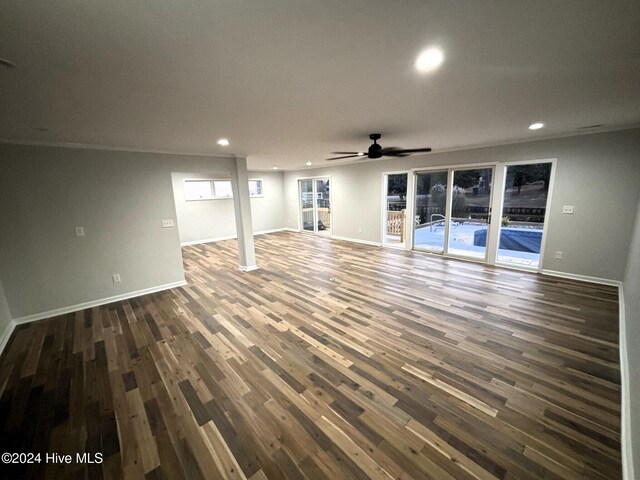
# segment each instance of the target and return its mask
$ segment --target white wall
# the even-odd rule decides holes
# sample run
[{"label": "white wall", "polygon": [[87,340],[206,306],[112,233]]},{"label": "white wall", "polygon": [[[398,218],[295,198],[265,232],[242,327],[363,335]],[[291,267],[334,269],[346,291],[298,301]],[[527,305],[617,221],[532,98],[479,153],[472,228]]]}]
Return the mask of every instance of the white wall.
[{"label": "white wall", "polygon": [[[229,177],[235,165],[235,159],[13,145],[0,145],[0,270],[7,301],[14,319],[175,283],[184,280],[178,228],[161,228],[161,219],[176,219],[171,179],[171,171],[186,170],[194,172],[223,172]],[[84,226],[86,237],[75,237],[75,226]],[[112,283],[112,276],[115,272],[121,275],[122,283]]]},{"label": "white wall", "polygon": [[[343,166],[333,166],[285,172],[285,193],[287,209],[287,226],[298,229],[298,178],[312,176],[332,176],[332,193],[333,235],[381,243],[382,173],[424,167],[491,162],[505,162],[557,158],[557,169],[551,207],[543,267],[548,270],[613,280],[622,280],[624,272],[640,185],[640,129],[621,131],[451,152],[437,153],[400,159],[384,159]],[[574,205],[575,215],[561,215],[562,205]],[[564,252],[562,260],[554,259],[554,253],[558,250]]]},{"label": "white wall", "polygon": [[[236,232],[233,203],[233,199],[217,199],[197,201],[185,201],[184,190],[184,179],[215,178],[215,173],[183,173],[173,172],[172,177],[173,187],[180,238],[181,243],[212,241],[216,239],[235,236]],[[262,179],[264,196],[251,198],[252,222],[254,232],[258,232],[284,228],[286,223],[284,217],[283,172],[250,172],[248,176],[252,179]]]},{"label": "white wall", "polygon": [[621,325],[621,346],[624,350],[622,357],[623,364],[621,368],[623,375],[623,451],[626,456],[626,461],[630,466],[626,480],[632,480],[640,474],[640,334],[640,203],[639,201],[635,221],[635,226],[631,240],[626,272],[623,284],[623,295],[624,321]]}]

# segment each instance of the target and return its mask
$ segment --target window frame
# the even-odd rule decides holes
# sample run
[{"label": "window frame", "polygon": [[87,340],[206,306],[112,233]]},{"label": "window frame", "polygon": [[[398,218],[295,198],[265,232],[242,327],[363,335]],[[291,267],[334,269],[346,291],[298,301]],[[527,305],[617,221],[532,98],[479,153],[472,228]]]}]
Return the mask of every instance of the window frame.
[{"label": "window frame", "polygon": [[[215,182],[227,182],[231,183],[231,179],[227,178],[185,178],[183,181],[184,202],[192,202],[214,200],[220,200],[233,199],[233,187],[231,190],[231,195],[227,196],[220,196],[216,194]],[[210,185],[211,197],[201,198],[187,198],[186,189],[185,185],[190,182],[208,182]],[[250,178],[248,182],[260,182],[260,194],[252,195],[250,187],[248,185],[250,198],[264,198],[264,178]]]},{"label": "window frame", "polygon": [[254,195],[251,194],[251,188],[249,184],[249,190],[250,198],[263,198],[264,196],[264,182],[263,178],[249,178],[248,182],[259,182],[260,184],[260,194]]},{"label": "window frame", "polygon": [[[185,202],[204,201],[211,200],[215,199],[215,193],[213,189],[213,183],[212,179],[204,178],[191,178],[187,179],[184,179],[183,183],[183,187],[184,197]],[[188,198],[187,193],[186,184],[192,182],[205,182],[209,183],[209,189],[211,193],[211,197],[201,198]]]}]

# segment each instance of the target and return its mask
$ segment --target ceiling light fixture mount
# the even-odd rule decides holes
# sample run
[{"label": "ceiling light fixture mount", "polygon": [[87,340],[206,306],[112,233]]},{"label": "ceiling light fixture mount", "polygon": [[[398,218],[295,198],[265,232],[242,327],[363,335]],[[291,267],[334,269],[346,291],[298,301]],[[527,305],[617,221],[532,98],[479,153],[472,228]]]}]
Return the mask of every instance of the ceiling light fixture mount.
[{"label": "ceiling light fixture mount", "polygon": [[311,161],[307,161],[306,164],[307,166],[311,166],[312,164],[312,162]]},{"label": "ceiling light fixture mount", "polygon": [[534,122],[536,123],[532,123],[528,128],[531,130],[538,130],[544,127],[544,123],[540,122]]},{"label": "ceiling light fixture mount", "polygon": [[229,140],[225,138],[221,138],[217,141],[218,145],[224,146],[228,146],[229,144]]},{"label": "ceiling light fixture mount", "polygon": [[273,169],[274,170],[278,170],[279,167],[278,166],[274,166]]}]

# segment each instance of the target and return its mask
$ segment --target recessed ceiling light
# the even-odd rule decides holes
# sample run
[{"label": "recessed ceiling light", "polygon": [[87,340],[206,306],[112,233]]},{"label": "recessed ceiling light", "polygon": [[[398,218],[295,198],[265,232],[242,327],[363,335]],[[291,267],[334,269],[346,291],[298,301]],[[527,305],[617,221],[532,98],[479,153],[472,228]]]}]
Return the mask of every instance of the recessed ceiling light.
[{"label": "recessed ceiling light", "polygon": [[273,168],[274,170],[278,170],[278,166],[274,166]]},{"label": "recessed ceiling light", "polygon": [[311,166],[312,164],[312,162],[311,161],[307,161],[306,164],[307,166]]},{"label": "recessed ceiling light", "polygon": [[218,140],[217,143],[222,146],[228,146],[229,144],[228,138],[227,140],[226,138],[222,138]]},{"label": "recessed ceiling light", "polygon": [[444,59],[444,54],[439,48],[435,47],[430,47],[422,52],[416,59],[415,66],[417,70],[424,73],[433,71],[437,69],[442,63]]},{"label": "recessed ceiling light", "polygon": [[531,124],[528,128],[531,130],[536,130],[540,129],[544,127],[544,123],[538,122]]}]

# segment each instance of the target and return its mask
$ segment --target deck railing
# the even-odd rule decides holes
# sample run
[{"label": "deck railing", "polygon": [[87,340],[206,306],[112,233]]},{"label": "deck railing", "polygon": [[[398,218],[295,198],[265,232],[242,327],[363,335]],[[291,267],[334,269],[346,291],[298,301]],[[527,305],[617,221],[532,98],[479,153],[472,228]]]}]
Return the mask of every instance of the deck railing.
[{"label": "deck railing", "polygon": [[[317,208],[318,221],[322,223],[326,229],[330,228],[330,208]],[[313,208],[302,208],[302,216],[303,224],[313,225]]]},{"label": "deck railing", "polygon": [[404,243],[405,227],[405,211],[404,209],[400,211],[387,211],[387,235],[400,235],[400,243]]}]

